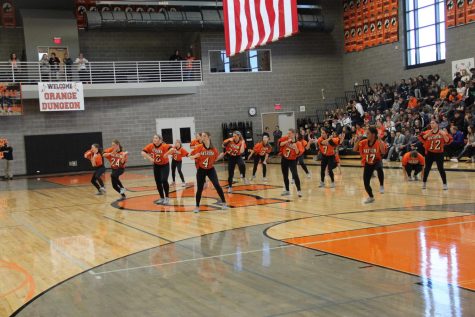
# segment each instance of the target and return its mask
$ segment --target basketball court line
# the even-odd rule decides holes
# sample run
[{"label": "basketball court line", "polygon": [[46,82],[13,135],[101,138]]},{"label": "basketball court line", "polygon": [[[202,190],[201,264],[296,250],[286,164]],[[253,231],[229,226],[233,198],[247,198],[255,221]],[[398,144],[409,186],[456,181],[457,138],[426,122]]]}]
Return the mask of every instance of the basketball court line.
[{"label": "basketball court line", "polygon": [[[185,263],[225,257],[261,252],[265,249],[256,249],[247,251],[228,253],[204,257],[174,261],[150,265],[131,267],[95,273],[93,275],[102,275],[144,269],[161,266]],[[318,243],[324,243],[348,239],[349,238],[338,238],[336,239],[331,239],[313,242],[294,244],[290,242],[285,242],[289,244],[274,247],[266,248],[266,250],[276,250],[285,248],[312,245]],[[382,233],[378,233],[362,235],[350,237],[350,238],[357,238],[368,237],[378,235],[421,230],[417,226],[416,228],[412,228],[389,231]],[[451,225],[457,225],[475,222],[475,219],[470,221],[463,221],[455,223],[429,226],[424,226],[424,228],[433,228]],[[370,228],[388,227],[386,225],[378,225]],[[268,228],[264,231],[266,233],[269,228],[277,226],[283,223],[279,223]],[[265,234],[271,239],[284,242],[282,240],[273,238]],[[417,221],[415,222],[409,222],[403,224],[418,223],[423,221]],[[304,218],[290,220],[293,221],[301,220],[305,218]],[[286,223],[291,221],[285,221]],[[339,232],[345,232],[344,230]],[[353,260],[360,262],[359,260]],[[178,241],[174,243],[180,242]]]},{"label": "basketball court line", "polygon": [[133,226],[120,221],[114,219],[109,217],[110,216],[103,215],[103,217],[109,220],[117,223],[127,227],[138,231],[155,237],[170,243],[174,243],[174,241],[172,241],[163,237],[160,236]]}]

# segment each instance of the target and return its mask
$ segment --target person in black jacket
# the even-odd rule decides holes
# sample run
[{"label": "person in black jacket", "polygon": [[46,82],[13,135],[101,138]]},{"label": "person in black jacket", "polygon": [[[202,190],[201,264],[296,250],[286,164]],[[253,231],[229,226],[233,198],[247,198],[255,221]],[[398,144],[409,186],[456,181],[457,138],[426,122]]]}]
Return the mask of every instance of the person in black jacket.
[{"label": "person in black jacket", "polygon": [[2,146],[0,147],[0,151],[3,157],[2,157],[5,162],[4,175],[4,179],[6,180],[10,179],[11,180],[13,179],[12,168],[13,152],[13,148],[8,144],[8,140],[5,139]]}]

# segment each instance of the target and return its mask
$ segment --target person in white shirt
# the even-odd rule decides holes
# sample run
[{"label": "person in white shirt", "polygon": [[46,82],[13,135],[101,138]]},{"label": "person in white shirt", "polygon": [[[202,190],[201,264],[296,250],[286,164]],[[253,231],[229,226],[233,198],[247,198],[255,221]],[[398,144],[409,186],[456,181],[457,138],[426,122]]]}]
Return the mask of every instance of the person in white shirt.
[{"label": "person in white shirt", "polygon": [[364,117],[364,112],[362,104],[353,100],[353,104],[354,104],[357,110],[362,118]]},{"label": "person in white shirt", "polygon": [[75,62],[73,63],[77,65],[77,70],[79,75],[80,81],[84,83],[87,82],[88,73],[87,70],[87,66],[88,60],[85,58],[84,57],[82,53],[80,53],[78,58],[76,58]]}]

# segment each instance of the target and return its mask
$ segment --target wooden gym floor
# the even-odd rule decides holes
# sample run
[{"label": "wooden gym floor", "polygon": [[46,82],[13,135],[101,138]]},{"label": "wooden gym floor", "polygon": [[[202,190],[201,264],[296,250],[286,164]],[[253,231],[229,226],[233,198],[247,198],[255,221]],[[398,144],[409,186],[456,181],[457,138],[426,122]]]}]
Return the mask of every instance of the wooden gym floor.
[{"label": "wooden gym floor", "polygon": [[[305,178],[300,168],[304,197],[298,199],[294,187],[293,196],[281,198],[282,182],[279,165],[269,165],[269,183],[262,182],[259,168],[257,180],[250,185],[234,184],[234,193],[226,196],[231,209],[222,212],[214,205],[217,197],[212,187],[206,190],[201,214],[193,214],[194,196],[194,167],[186,164],[187,187],[172,187],[173,206],[161,207],[152,204],[158,197],[150,169],[130,170],[122,177],[130,198],[122,203],[113,203],[118,196],[107,181],[107,196],[95,196],[87,175],[15,180],[0,183],[0,316],[218,316],[473,316],[475,309],[475,205],[475,174],[469,171],[475,164],[460,163],[452,169],[464,168],[464,172],[448,172],[449,191],[443,191],[438,173],[433,169],[426,191],[421,190],[421,182],[404,182],[400,169],[386,169],[386,191],[384,195],[377,193],[375,204],[363,205],[362,168],[342,167],[343,174],[336,176],[336,189],[318,189],[319,166],[310,166],[313,178]],[[225,166],[218,166],[220,179],[226,179]],[[373,189],[378,189],[377,181],[373,179]]]}]

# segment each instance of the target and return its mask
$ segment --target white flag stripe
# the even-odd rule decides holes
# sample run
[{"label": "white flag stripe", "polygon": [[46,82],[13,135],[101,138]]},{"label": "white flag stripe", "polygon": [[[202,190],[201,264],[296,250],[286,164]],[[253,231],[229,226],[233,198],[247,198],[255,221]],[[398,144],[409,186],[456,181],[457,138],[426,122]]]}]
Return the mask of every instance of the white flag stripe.
[{"label": "white flag stripe", "polygon": [[226,7],[225,22],[225,36],[227,52],[228,56],[232,56],[249,48],[253,48],[259,45],[264,45],[270,42],[276,41],[284,37],[289,36],[298,31],[293,29],[297,22],[296,17],[297,6],[295,0],[261,0],[258,8],[256,4],[256,0],[222,0]]},{"label": "white flag stripe", "polygon": [[254,48],[257,44],[259,40],[259,32],[256,15],[255,1],[250,1],[250,7],[251,21],[253,33],[253,37],[251,45],[251,48]]},{"label": "white flag stripe", "polygon": [[228,16],[228,25],[229,35],[228,33],[229,40],[230,46],[229,44],[230,50],[230,56],[235,55],[236,51],[236,37],[235,22],[234,5],[233,1],[229,1],[227,6],[228,10],[227,14]]},{"label": "white flag stripe", "polygon": [[247,19],[245,9],[245,1],[248,1],[246,0],[239,0],[240,4],[240,16],[239,16],[241,24],[241,45],[239,48],[235,48],[240,52],[242,52],[246,50],[248,42],[247,29]]},{"label": "white flag stripe", "polygon": [[270,25],[268,13],[267,14],[266,2],[265,0],[261,0],[261,5],[260,7],[262,20],[264,27],[265,34],[262,43],[267,43],[270,35]]},{"label": "white flag stripe", "polygon": [[292,35],[292,17],[291,4],[291,0],[283,0],[284,2],[284,7],[285,27],[285,35],[286,37]]},{"label": "white flag stripe", "polygon": [[273,37],[271,40],[273,42],[279,39],[280,34],[279,13],[279,0],[273,0],[273,6],[275,17],[274,21],[273,30],[274,30]]}]

